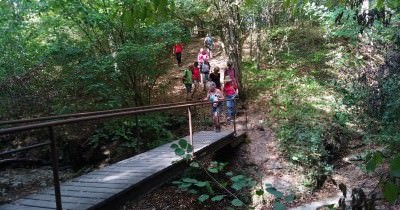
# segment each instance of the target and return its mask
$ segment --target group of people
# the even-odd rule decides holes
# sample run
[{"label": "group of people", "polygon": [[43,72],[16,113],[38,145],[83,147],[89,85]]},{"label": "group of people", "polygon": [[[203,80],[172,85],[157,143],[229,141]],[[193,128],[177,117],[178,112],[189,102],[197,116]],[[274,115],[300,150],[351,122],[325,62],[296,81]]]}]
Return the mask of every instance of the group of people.
[{"label": "group of people", "polygon": [[[196,61],[192,64],[183,69],[183,75],[182,80],[186,89],[186,100],[190,100],[194,98],[197,92],[199,100],[202,98],[200,88],[200,84],[203,84],[203,91],[207,94],[204,100],[209,100],[212,104],[212,115],[216,133],[221,131],[221,127],[219,122],[219,118],[223,109],[223,101],[226,100],[226,116],[227,124],[231,123],[235,116],[235,103],[234,98],[238,96],[237,82],[232,62],[228,61],[224,73],[223,84],[221,81],[220,69],[218,66],[214,67],[211,73],[211,66],[209,61],[212,55],[212,50],[214,46],[214,39],[208,34],[204,40],[204,47],[207,49],[201,48],[198,54]],[[182,45],[179,47],[174,49],[179,66],[182,65],[181,61]],[[176,54],[177,50],[179,54]]]}]

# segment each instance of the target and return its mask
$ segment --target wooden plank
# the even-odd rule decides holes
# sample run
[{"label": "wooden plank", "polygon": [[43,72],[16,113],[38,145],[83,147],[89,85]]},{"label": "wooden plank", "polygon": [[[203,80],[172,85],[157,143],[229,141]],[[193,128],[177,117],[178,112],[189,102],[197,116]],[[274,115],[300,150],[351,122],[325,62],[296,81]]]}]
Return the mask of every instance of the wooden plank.
[{"label": "wooden plank", "polygon": [[[95,204],[102,201],[104,199],[94,198],[86,198],[82,199],[81,197],[74,197],[66,196],[62,196],[62,202],[73,203],[91,204]],[[35,194],[25,197],[26,199],[37,200],[50,201],[55,202],[55,197],[54,195],[44,194]]]},{"label": "wooden plank", "polygon": [[[85,186],[80,186],[66,185],[61,187],[61,194],[64,193],[69,196],[72,197],[76,197],[75,195],[70,192],[81,192],[86,193],[84,192],[93,193],[93,196],[89,196],[95,198],[97,197],[95,196],[102,196],[102,195],[106,196],[110,194],[110,193],[114,193],[120,191],[119,189],[109,188],[96,188]],[[48,194],[54,194],[54,192],[52,192]]]},{"label": "wooden plank", "polygon": [[109,189],[113,189],[120,190],[125,188],[126,186],[126,184],[116,183],[98,183],[80,182],[74,182],[70,181],[63,184],[62,186],[73,186],[86,187],[90,188]]},{"label": "wooden plank", "polygon": [[[43,208],[50,208],[55,209],[56,207],[56,203],[53,201],[35,200],[33,200],[24,198],[16,201],[14,202],[17,204],[27,206]],[[72,203],[65,202],[63,201],[62,203],[63,209],[86,209],[93,205],[90,204]]]},{"label": "wooden plank", "polygon": [[[78,197],[85,198],[97,198],[104,199],[110,197],[111,194],[116,191],[114,188],[114,192],[111,188],[110,190],[109,188],[110,192],[104,192],[107,190],[103,190],[103,192],[85,192],[81,191],[65,190],[62,189],[64,187],[61,187],[61,197],[62,196]],[[36,194],[47,194],[55,196],[54,195],[54,191],[48,191],[44,192],[40,192]]]},{"label": "wooden plank", "polygon": [[51,208],[44,208],[28,206],[23,205],[11,204],[0,205],[0,210],[44,210],[53,209]]}]

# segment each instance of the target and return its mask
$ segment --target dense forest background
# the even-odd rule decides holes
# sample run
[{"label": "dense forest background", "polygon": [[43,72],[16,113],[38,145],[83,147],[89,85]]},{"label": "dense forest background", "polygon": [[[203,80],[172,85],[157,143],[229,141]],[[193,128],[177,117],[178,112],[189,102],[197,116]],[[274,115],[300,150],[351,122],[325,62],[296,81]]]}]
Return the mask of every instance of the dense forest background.
[{"label": "dense forest background", "polygon": [[[334,160],[354,142],[360,142],[368,148],[361,156],[366,170],[374,171],[379,164],[387,163],[389,168],[382,185],[386,190],[385,198],[394,203],[399,195],[400,134],[400,0],[348,0],[344,1],[252,0],[71,0],[2,0],[0,4],[0,120],[6,120],[146,105],[157,103],[162,95],[170,91],[169,87],[159,82],[160,78],[166,75],[172,62],[171,53],[173,44],[178,42],[189,43],[193,36],[203,36],[209,32],[219,39],[227,56],[233,62],[239,77],[241,98],[257,106],[269,118],[264,124],[273,129],[280,143],[279,150],[287,160],[304,169],[304,185],[314,189],[319,188],[333,171]],[[95,126],[63,146],[72,148],[83,139],[89,147],[97,147],[117,141],[120,147],[136,148],[135,121],[127,119],[110,122]],[[173,135],[169,129],[180,125],[181,120],[161,115],[149,115],[142,118],[140,129],[149,139],[170,139]],[[20,141],[0,145],[2,149],[14,147],[24,143]],[[148,142],[148,148],[160,143]],[[71,132],[78,132],[76,128],[70,128]]]}]

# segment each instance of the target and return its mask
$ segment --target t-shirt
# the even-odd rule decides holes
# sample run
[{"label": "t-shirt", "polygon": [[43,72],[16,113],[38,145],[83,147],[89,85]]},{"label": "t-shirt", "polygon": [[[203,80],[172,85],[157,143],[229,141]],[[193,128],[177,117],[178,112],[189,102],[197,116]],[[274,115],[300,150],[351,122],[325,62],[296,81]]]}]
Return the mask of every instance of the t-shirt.
[{"label": "t-shirt", "polygon": [[232,83],[234,82],[229,82],[231,83],[226,83],[224,86],[224,91],[225,95],[229,95],[227,96],[233,95],[237,92],[236,91],[237,88],[235,84]]},{"label": "t-shirt", "polygon": [[210,102],[217,102],[221,97],[222,99],[221,91],[219,89],[215,89],[215,91],[213,92],[209,91]]},{"label": "t-shirt", "polygon": [[174,49],[175,47],[175,53],[181,53],[183,48],[183,46],[180,42],[179,44],[175,44]]},{"label": "t-shirt", "polygon": [[186,84],[192,84],[192,72],[190,70],[186,69],[185,68],[183,75],[184,73],[183,78],[183,83]]},{"label": "t-shirt", "polygon": [[234,81],[232,82],[236,83],[235,72],[234,68],[227,68],[224,73],[225,76],[230,76],[230,78]]},{"label": "t-shirt", "polygon": [[213,42],[213,38],[211,37],[206,37],[205,40],[205,44],[208,46],[212,46]]},{"label": "t-shirt", "polygon": [[214,74],[216,73],[211,73],[210,76],[211,81],[215,83],[217,88],[220,89],[221,87],[220,77],[220,73]]},{"label": "t-shirt", "polygon": [[201,76],[200,75],[200,69],[198,67],[194,67],[192,73],[193,76],[192,77],[193,81],[194,80],[200,81]]},{"label": "t-shirt", "polygon": [[204,73],[208,74],[209,73],[209,69],[210,69],[209,65],[204,63],[202,66],[202,73]]}]

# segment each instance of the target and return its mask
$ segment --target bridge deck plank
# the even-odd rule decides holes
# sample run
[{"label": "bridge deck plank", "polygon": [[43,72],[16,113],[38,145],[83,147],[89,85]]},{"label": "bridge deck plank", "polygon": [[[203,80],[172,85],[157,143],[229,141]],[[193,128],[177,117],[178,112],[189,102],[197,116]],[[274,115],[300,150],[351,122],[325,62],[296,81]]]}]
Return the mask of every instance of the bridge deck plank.
[{"label": "bridge deck plank", "polygon": [[[178,142],[176,141],[161,146],[146,152],[94,171],[66,182],[61,185],[61,192],[63,205],[63,209],[84,209],[100,207],[102,203],[116,198],[121,194],[130,190],[135,189],[135,186],[145,181],[149,181],[176,163],[180,158],[176,156],[170,147],[172,143]],[[54,188],[48,188],[36,193],[25,197],[8,204],[0,205],[0,210],[18,209],[25,210],[38,210],[55,209]],[[217,133],[210,131],[202,131],[193,134],[194,144],[194,150],[195,154],[202,152],[206,148],[222,139],[233,136],[233,132],[228,131],[224,131]],[[189,136],[183,139],[189,140]]]}]

